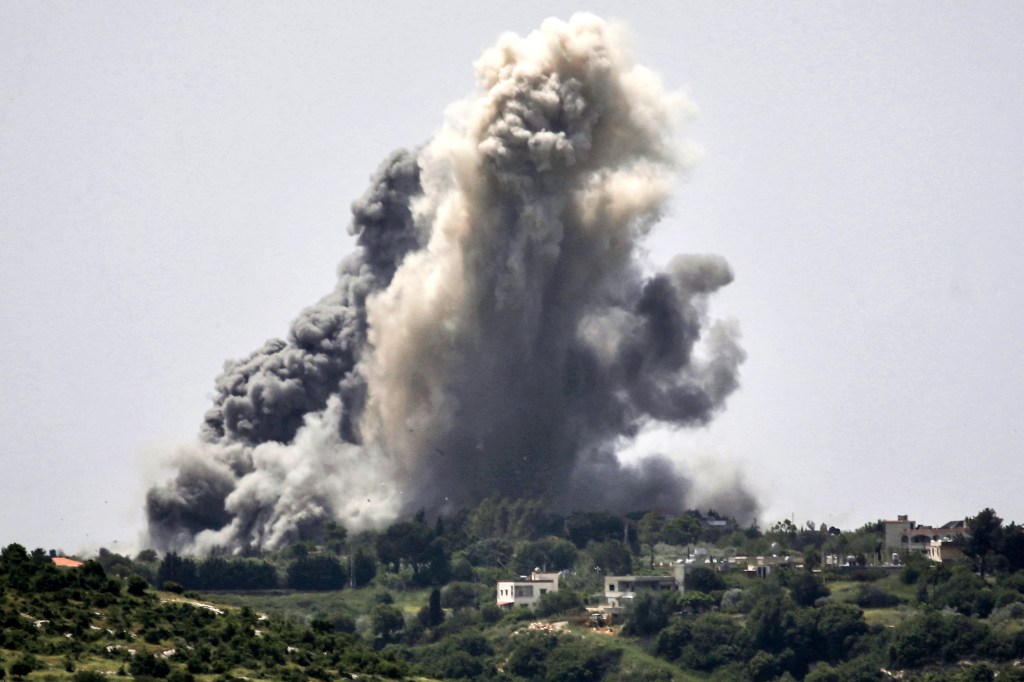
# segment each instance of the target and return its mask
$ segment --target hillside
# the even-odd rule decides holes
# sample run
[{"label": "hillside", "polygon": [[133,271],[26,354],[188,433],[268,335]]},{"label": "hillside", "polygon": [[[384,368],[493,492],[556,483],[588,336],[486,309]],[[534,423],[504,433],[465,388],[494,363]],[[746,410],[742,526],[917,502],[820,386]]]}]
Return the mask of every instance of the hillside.
[{"label": "hillside", "polygon": [[[158,555],[146,550],[133,559],[103,551],[79,567],[56,568],[46,552],[12,545],[0,552],[0,674],[36,680],[104,679],[107,675],[176,680],[451,679],[522,681],[732,680],[838,682],[899,679],[956,682],[1024,680],[1024,573],[1021,569],[1021,527],[1002,524],[990,509],[967,521],[972,533],[961,545],[965,558],[940,564],[910,552],[898,566],[871,565],[881,554],[881,524],[868,524],[852,532],[779,523],[764,532],[696,511],[665,518],[652,514],[577,513],[564,518],[546,517],[530,504],[496,499],[468,512],[427,524],[422,515],[375,533],[350,537],[337,525],[316,541],[296,542],[283,551],[247,557]],[[610,627],[593,628],[583,607],[603,602],[604,575],[665,575],[686,556],[685,591],[638,592],[631,608]],[[500,608],[495,602],[495,580],[511,580],[536,566],[560,571],[560,589],[542,596],[535,608]],[[762,552],[771,552],[768,574],[744,570]],[[837,554],[855,561],[836,564]]]},{"label": "hillside", "polygon": [[409,666],[378,653],[348,633],[318,630],[284,619],[172,593],[153,591],[142,578],[124,579],[109,577],[98,562],[89,561],[79,568],[56,568],[47,556],[29,556],[21,546],[11,544],[0,555],[0,643],[5,669],[13,678],[90,680],[129,675],[136,679],[163,678],[174,681],[228,679],[275,680],[336,679],[354,673],[377,675],[389,679],[403,677]]}]

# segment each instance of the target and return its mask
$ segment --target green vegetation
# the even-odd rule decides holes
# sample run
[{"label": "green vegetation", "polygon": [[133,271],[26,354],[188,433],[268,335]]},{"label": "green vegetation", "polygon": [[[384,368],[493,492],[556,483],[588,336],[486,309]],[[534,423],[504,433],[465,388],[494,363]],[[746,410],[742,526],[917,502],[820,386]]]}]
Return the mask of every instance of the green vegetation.
[{"label": "green vegetation", "polygon": [[[280,552],[239,558],[220,551],[204,558],[144,552],[132,559],[105,550],[79,568],[56,568],[47,552],[12,545],[0,551],[0,679],[85,680],[120,678],[183,680],[336,680],[355,674],[364,679],[576,680],[801,680],[837,682],[887,679],[894,670],[907,681],[1021,680],[1024,649],[1024,559],[1022,529],[985,510],[970,520],[961,563],[938,565],[920,556],[905,556],[903,568],[885,571],[869,566],[882,555],[882,524],[868,524],[852,532],[784,521],[765,530],[742,528],[716,514],[691,512],[668,518],[645,512],[621,516],[594,512],[549,516],[538,502],[493,498],[469,511],[428,522],[423,513],[381,531],[353,536],[334,524],[322,536],[291,545]],[[716,558],[687,565],[684,591],[639,592],[626,619],[609,628],[591,628],[584,606],[599,603],[605,574],[668,574],[673,560],[689,556]],[[562,571],[559,591],[544,594],[535,610],[498,608],[493,583],[535,570]],[[724,562],[724,558],[761,553],[780,557],[766,577],[752,577]],[[854,567],[840,569],[824,557],[853,557]]]}]

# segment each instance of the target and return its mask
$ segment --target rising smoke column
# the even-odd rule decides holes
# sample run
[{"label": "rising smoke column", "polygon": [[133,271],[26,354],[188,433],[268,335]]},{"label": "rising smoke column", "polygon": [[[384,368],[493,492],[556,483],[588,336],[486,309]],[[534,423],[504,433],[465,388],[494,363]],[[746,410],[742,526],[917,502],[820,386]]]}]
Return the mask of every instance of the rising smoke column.
[{"label": "rising smoke column", "polygon": [[[567,23],[550,19],[529,36],[506,35],[476,63],[478,94],[455,109],[437,135],[417,152],[397,152],[381,166],[365,196],[354,205],[352,228],[360,249],[341,264],[336,290],[298,316],[286,340],[273,340],[244,360],[227,363],[198,443],[178,449],[176,478],[150,491],[147,501],[150,541],[162,548],[268,548],[313,533],[330,518],[354,529],[379,526],[412,509],[443,511],[468,506],[493,493],[543,499],[554,509],[684,508],[689,484],[665,458],[653,457],[628,467],[614,454],[648,425],[696,426],[707,423],[737,386],[738,367],[744,358],[733,325],[708,321],[707,298],[733,278],[726,261],[714,256],[676,256],[662,272],[646,273],[639,258],[640,242],[659,220],[681,162],[673,130],[685,100],[665,92],[654,73],[632,64],[620,28],[589,15],[576,15]],[[750,512],[753,499],[737,489],[738,512]]]}]

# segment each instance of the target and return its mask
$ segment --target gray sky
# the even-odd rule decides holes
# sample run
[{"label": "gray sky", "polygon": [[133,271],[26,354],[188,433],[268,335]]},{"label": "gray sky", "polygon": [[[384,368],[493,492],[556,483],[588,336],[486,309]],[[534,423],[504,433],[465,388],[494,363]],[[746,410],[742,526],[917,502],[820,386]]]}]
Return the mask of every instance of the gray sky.
[{"label": "gray sky", "polygon": [[654,263],[680,252],[720,253],[731,263],[737,279],[711,302],[713,315],[739,319],[748,356],[740,390],[714,425],[698,432],[654,433],[632,449],[741,470],[764,504],[762,526],[785,516],[848,527],[904,512],[922,522],[940,523],[992,506],[1005,518],[1024,521],[1019,423],[1024,400],[1022,363],[1024,219],[1024,81],[1024,5],[1017,3],[642,3],[523,2],[492,7],[468,2],[429,7],[427,3],[4,3],[0,9],[0,542],[48,547],[127,547],[141,530],[143,492],[160,473],[161,452],[196,435],[223,360],[248,354],[333,287],[337,262],[349,251],[348,208],[389,150],[421,143],[440,127],[445,106],[473,92],[472,61],[504,31],[529,32],[545,17],[585,9],[630,25],[637,61],[660,73],[670,88],[685,90],[701,111],[686,134],[704,149],[703,159],[680,184],[671,211],[648,242]]}]

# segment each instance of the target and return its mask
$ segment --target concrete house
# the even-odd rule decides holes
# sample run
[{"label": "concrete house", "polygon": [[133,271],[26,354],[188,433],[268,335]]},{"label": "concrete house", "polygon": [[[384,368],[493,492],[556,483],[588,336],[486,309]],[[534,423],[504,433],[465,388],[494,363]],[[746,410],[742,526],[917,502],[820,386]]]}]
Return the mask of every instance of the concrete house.
[{"label": "concrete house", "polygon": [[673,576],[606,576],[604,582],[604,594],[606,605],[614,609],[627,609],[632,607],[633,601],[637,595],[646,592],[673,591],[683,591],[685,565],[676,563]]},{"label": "concrete house", "polygon": [[908,515],[899,515],[896,520],[890,520],[884,521],[885,536],[884,540],[886,553],[898,553],[906,551],[918,552],[930,556],[929,551],[932,542],[943,542],[950,543],[964,539],[966,532],[966,522],[962,520],[949,522],[939,527],[919,526],[914,521],[908,520]]},{"label": "concrete house", "polygon": [[499,607],[510,609],[516,606],[523,606],[535,609],[541,597],[549,592],[558,592],[559,580],[559,573],[553,573],[533,572],[529,577],[517,580],[498,581],[496,588],[496,602]]},{"label": "concrete house", "polygon": [[605,599],[608,606],[615,608],[630,608],[637,595],[646,592],[673,591],[679,591],[681,586],[674,577],[666,576],[606,576],[605,581]]}]

